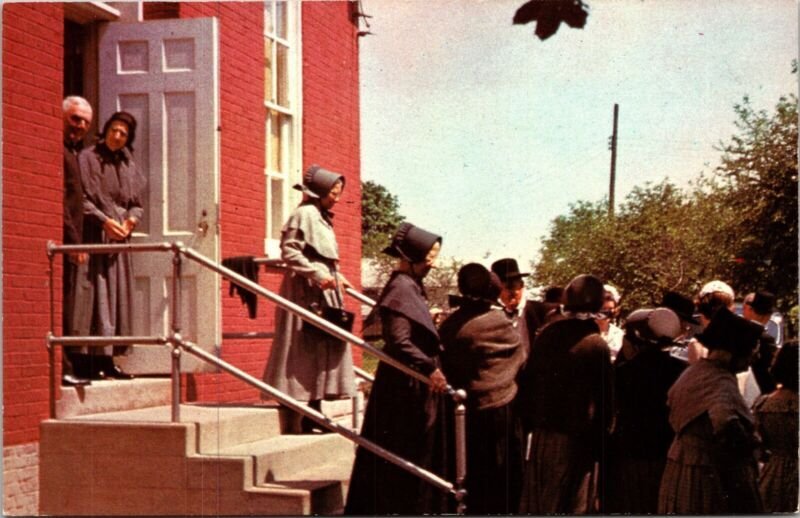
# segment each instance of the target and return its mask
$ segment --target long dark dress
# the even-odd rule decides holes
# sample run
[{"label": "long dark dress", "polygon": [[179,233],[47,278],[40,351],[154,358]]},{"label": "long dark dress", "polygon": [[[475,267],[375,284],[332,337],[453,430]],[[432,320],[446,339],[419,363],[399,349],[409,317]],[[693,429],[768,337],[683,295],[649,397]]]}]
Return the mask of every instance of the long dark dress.
[{"label": "long dark dress", "polygon": [[610,513],[652,514],[657,511],[658,493],[669,447],[674,435],[668,419],[667,392],[688,365],[656,347],[643,349],[630,360],[624,361],[624,355],[618,355],[614,368],[615,390],[615,424],[610,440],[610,453],[607,457],[605,486],[604,511]]},{"label": "long dark dress", "polygon": [[[361,436],[418,465],[441,476],[446,476],[447,459],[446,426],[444,411],[444,396],[432,392],[428,385],[410,377],[391,366],[381,363],[377,370],[365,413]],[[449,495],[421,479],[359,447],[356,453],[345,510],[345,515],[420,514],[448,512],[452,507],[452,500]],[[440,348],[438,334],[428,311],[422,285],[406,274],[394,271],[378,302],[385,344],[384,352],[426,375],[432,374],[440,365]]]},{"label": "long dark dress", "polygon": [[[146,180],[136,167],[130,152],[126,147],[114,153],[101,142],[84,150],[78,156],[84,194],[84,244],[116,244],[130,241],[130,237],[122,241],[112,241],[103,230],[104,221],[110,217],[121,224],[130,217],[140,221],[144,213],[142,202]],[[76,285],[75,308],[86,308],[92,311],[75,311],[72,330],[79,335],[111,336],[132,334],[134,280],[132,258],[128,253],[93,254],[87,264],[81,265]],[[128,348],[114,347],[113,354],[125,353]],[[107,355],[112,354],[112,347],[106,347],[101,351]]]},{"label": "long dark dress", "polygon": [[512,514],[517,511],[521,485],[522,469],[521,428],[512,402],[517,392],[515,378],[527,352],[521,344],[519,334],[501,309],[492,309],[487,302],[471,301],[465,303],[442,324],[440,331],[444,351],[442,355],[443,371],[452,386],[465,389],[468,395],[466,424],[467,444],[467,474],[465,484],[467,491],[467,510],[469,514]]},{"label": "long dark dress", "polygon": [[739,391],[735,375],[715,360],[703,358],[687,368],[669,391],[670,423],[676,435],[670,447],[659,493],[658,514],[721,514],[740,513],[751,514],[763,512],[757,482],[757,467],[754,454],[757,440],[754,434],[753,418]]},{"label": "long dark dress", "polygon": [[523,376],[525,391],[519,394],[519,406],[526,432],[531,432],[529,457],[526,461],[519,512],[529,514],[569,514],[594,512],[594,483],[592,475],[595,462],[601,461],[611,417],[613,382],[609,348],[599,334],[599,328],[593,320],[566,318],[551,323],[543,328],[534,342]]},{"label": "long dark dress", "polygon": [[[65,142],[63,151],[64,189],[63,244],[83,244],[83,191],[77,155],[83,147],[82,142],[75,144]],[[73,315],[77,309],[75,305],[75,292],[78,273],[78,264],[66,253],[63,257],[62,297],[62,322],[64,335],[73,335]],[[65,374],[73,374],[73,365],[81,361],[80,348],[70,347],[64,347],[63,368]],[[74,366],[82,375],[81,364]]]},{"label": "long dark dress", "polygon": [[754,409],[757,430],[761,436],[766,457],[759,479],[759,488],[762,498],[765,512],[776,513],[795,513],[798,509],[798,393],[784,388],[780,388],[771,394],[763,397],[756,402]]},{"label": "long dark dress", "polygon": [[[294,398],[303,401],[352,397],[355,391],[351,346],[330,335],[307,329],[299,317],[276,306],[275,315],[275,335],[269,359],[265,369],[264,381]],[[335,274],[339,258],[338,247],[329,213],[320,208],[318,202],[308,201],[303,203],[294,210],[282,228],[281,249],[282,257],[288,268],[280,288],[280,295],[307,309],[314,303],[319,304],[324,300],[329,307],[342,307],[342,295],[337,296],[334,289],[320,290],[319,282]]]}]

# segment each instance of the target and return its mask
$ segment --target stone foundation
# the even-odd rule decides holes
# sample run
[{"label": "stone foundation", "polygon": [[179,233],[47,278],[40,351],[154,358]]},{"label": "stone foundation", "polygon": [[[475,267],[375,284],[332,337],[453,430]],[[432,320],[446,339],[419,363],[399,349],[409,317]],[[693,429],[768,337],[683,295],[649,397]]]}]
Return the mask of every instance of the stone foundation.
[{"label": "stone foundation", "polygon": [[39,485],[39,443],[31,443],[3,448],[3,477],[4,487],[3,514],[9,516],[25,516],[38,515]]}]

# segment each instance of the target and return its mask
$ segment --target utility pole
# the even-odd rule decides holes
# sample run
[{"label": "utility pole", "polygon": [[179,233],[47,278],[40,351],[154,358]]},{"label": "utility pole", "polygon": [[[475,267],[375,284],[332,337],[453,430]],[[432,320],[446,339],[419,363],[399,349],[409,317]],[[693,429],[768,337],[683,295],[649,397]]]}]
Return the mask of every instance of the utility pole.
[{"label": "utility pole", "polygon": [[613,112],[613,132],[610,138],[609,146],[611,151],[610,182],[609,189],[609,201],[608,210],[609,216],[613,217],[614,213],[615,197],[615,177],[616,163],[617,141],[617,133],[619,106],[615,102]]}]

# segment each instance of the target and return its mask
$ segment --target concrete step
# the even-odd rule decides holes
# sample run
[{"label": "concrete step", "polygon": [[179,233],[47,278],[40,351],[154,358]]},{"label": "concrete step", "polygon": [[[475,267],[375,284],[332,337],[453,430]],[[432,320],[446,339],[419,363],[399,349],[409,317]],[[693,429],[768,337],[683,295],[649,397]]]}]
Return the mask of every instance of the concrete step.
[{"label": "concrete step", "polygon": [[346,499],[354,458],[350,458],[348,462],[338,461],[314,466],[305,470],[296,472],[286,476],[280,483],[285,483],[293,481],[328,481],[340,484],[338,488],[342,495],[330,496],[328,502],[334,502],[341,499],[341,507],[330,507],[330,514],[342,514],[344,505]]},{"label": "concrete step", "polygon": [[170,406],[163,406],[76,416],[67,419],[43,421],[41,426],[40,467],[40,511],[44,514],[65,515],[186,515],[205,516],[234,515],[288,515],[341,513],[354,452],[351,442],[335,434],[280,435],[281,411],[274,407],[261,407],[181,405],[181,423],[171,423]]},{"label": "concrete step", "polygon": [[[235,456],[252,455],[254,462],[256,484],[278,481],[293,480],[314,480],[310,479],[298,478],[294,475],[321,465],[336,463],[352,467],[354,456],[354,449],[351,442],[336,434],[305,434],[303,435],[284,435],[220,450],[219,454],[225,456]],[[349,472],[346,472],[344,479],[349,478]]]},{"label": "concrete step", "polygon": [[[281,411],[273,406],[231,406],[184,404],[180,406],[180,422],[197,423],[197,453],[205,453],[212,454],[229,447],[257,441],[281,434]],[[72,419],[85,421],[112,422],[169,423],[171,419],[171,406],[159,406],[99,414],[76,416]]]},{"label": "concrete step", "polygon": [[107,380],[93,381],[91,385],[83,387],[61,387],[61,397],[56,403],[56,416],[61,419],[81,415],[95,414],[166,405],[170,403],[171,385],[170,378],[150,378],[137,378],[130,380]]},{"label": "concrete step", "polygon": [[327,515],[342,514],[346,495],[342,490],[343,484],[339,481],[330,481],[326,480],[320,481],[289,481],[278,483],[265,483],[257,487],[274,491],[291,490],[307,493],[308,497],[304,499],[303,506],[308,505],[310,513],[317,515]]}]

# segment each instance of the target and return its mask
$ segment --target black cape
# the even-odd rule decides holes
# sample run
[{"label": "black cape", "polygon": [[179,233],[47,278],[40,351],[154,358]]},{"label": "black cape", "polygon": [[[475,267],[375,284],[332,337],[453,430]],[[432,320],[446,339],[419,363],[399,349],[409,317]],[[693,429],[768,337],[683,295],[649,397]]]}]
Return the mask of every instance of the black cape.
[{"label": "black cape", "polygon": [[[391,366],[381,363],[378,368],[367,405],[361,435],[416,465],[449,479],[447,469],[446,417],[444,411],[445,397],[431,392],[427,384],[413,379]],[[344,515],[373,515],[390,514],[415,515],[452,512],[452,499],[448,494],[359,446],[357,450]],[[439,337],[428,310],[422,285],[405,273],[394,272],[378,301],[386,353],[427,376],[439,367]]]}]

